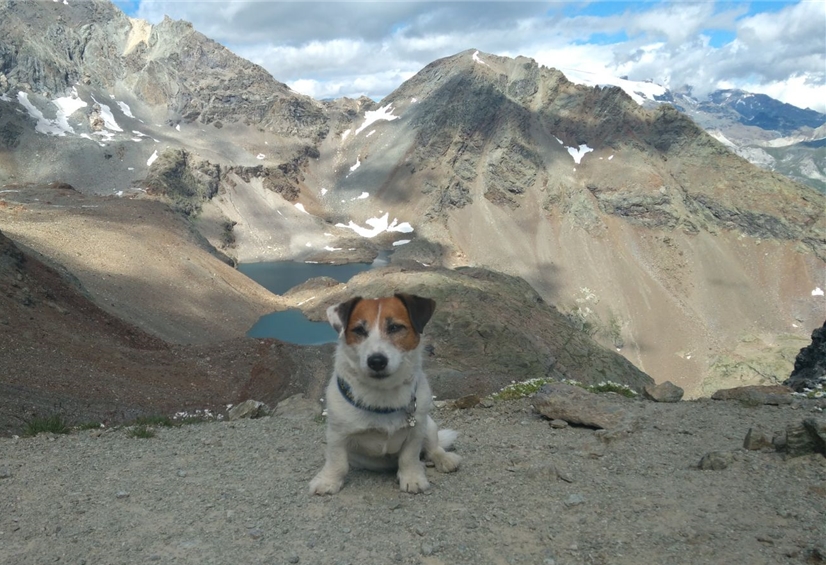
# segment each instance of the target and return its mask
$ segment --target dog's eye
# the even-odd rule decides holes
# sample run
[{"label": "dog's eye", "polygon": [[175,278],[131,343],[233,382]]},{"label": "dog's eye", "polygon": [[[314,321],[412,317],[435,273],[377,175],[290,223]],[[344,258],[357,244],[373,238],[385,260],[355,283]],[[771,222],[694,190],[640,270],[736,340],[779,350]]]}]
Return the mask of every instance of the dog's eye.
[{"label": "dog's eye", "polygon": [[353,328],[352,328],[351,332],[360,337],[367,337],[368,333],[368,332],[364,326],[357,326]]},{"label": "dog's eye", "polygon": [[393,333],[397,333],[405,329],[406,329],[404,325],[395,323],[390,323],[387,328],[387,332],[391,334]]}]

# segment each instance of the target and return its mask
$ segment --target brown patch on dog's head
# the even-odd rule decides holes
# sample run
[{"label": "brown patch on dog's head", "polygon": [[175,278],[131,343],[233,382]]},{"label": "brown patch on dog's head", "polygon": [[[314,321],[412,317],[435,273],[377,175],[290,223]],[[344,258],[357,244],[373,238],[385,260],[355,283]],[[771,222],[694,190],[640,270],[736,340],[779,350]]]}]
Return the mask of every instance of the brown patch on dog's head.
[{"label": "brown patch on dog's head", "polygon": [[[405,294],[398,294],[393,297],[374,299],[361,299],[355,302],[352,301],[339,305],[339,316],[343,323],[346,344],[354,345],[368,338],[372,333],[379,332],[383,339],[393,343],[396,348],[403,351],[411,351],[419,345],[421,332],[435,310],[435,302],[431,299]],[[346,321],[341,314],[344,310],[348,314]]]}]

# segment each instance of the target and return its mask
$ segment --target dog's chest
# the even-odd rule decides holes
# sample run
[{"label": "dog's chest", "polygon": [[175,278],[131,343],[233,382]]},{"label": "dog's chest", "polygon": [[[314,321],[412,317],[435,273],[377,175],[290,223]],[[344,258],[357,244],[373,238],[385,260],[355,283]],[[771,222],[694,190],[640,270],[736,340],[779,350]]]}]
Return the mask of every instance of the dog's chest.
[{"label": "dog's chest", "polygon": [[389,434],[386,430],[372,429],[367,430],[351,435],[349,441],[350,447],[366,455],[379,457],[380,456],[397,454],[401,449],[405,442],[408,438],[411,430],[407,427],[404,427]]}]

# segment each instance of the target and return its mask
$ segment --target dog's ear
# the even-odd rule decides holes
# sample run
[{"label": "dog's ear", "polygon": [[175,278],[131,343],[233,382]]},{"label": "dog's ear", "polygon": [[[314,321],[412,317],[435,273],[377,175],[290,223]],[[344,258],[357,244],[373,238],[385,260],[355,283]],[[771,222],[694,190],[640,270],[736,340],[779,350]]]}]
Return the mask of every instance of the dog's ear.
[{"label": "dog's ear", "polygon": [[396,293],[395,297],[402,301],[407,310],[413,326],[416,332],[421,334],[425,326],[432,316],[435,310],[436,302],[432,299],[404,293]]},{"label": "dog's ear", "polygon": [[354,306],[361,300],[361,297],[355,297],[342,303],[328,307],[327,312],[328,321],[336,332],[340,334],[347,325]]}]

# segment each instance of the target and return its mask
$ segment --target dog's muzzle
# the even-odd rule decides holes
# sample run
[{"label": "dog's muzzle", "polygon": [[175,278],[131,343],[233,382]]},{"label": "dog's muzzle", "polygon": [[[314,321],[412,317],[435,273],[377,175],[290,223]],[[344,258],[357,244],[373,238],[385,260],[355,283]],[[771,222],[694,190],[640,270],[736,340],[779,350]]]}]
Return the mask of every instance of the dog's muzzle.
[{"label": "dog's muzzle", "polygon": [[387,368],[388,362],[388,358],[383,354],[377,353],[370,355],[367,359],[367,365],[375,374],[374,376],[378,378],[382,378],[387,375],[381,373]]}]

